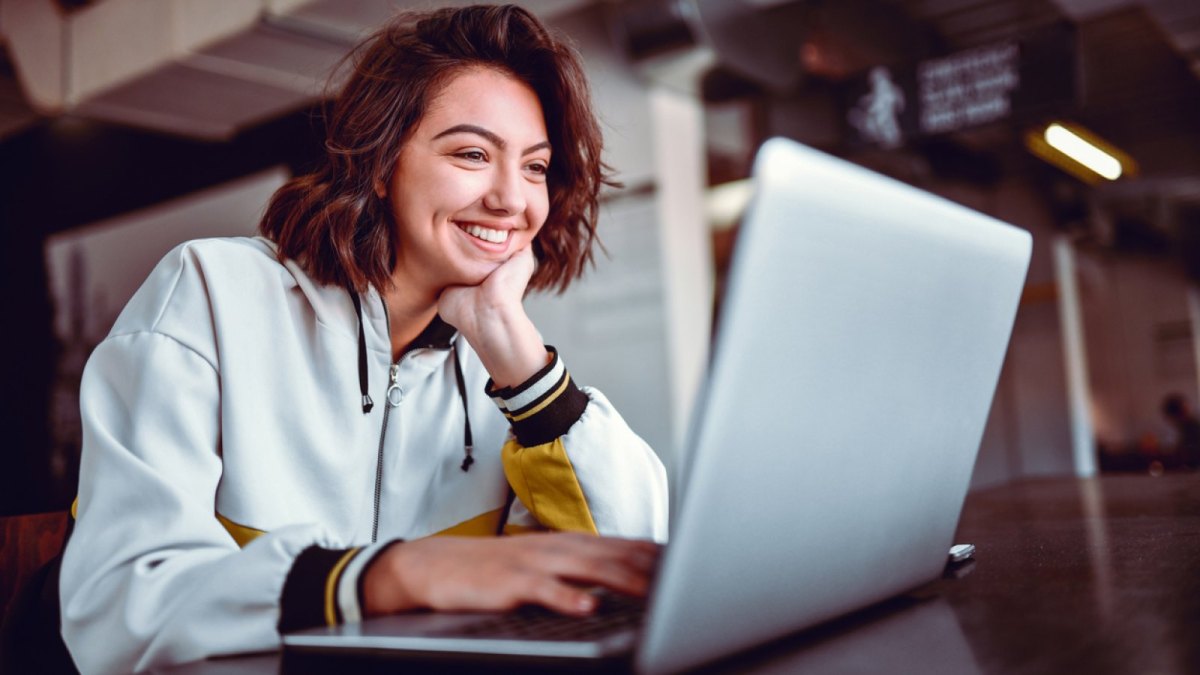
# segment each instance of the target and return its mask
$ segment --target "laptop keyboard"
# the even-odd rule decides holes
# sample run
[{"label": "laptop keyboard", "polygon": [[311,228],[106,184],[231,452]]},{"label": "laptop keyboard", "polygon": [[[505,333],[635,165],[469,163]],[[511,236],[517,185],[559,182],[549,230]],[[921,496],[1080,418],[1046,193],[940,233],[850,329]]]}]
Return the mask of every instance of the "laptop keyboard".
[{"label": "laptop keyboard", "polygon": [[455,629],[454,635],[474,638],[564,641],[594,641],[616,633],[639,628],[645,615],[645,600],[605,593],[598,596],[600,601],[593,614],[583,617],[562,615],[538,606],[525,606],[512,613],[482,619],[477,623]]}]

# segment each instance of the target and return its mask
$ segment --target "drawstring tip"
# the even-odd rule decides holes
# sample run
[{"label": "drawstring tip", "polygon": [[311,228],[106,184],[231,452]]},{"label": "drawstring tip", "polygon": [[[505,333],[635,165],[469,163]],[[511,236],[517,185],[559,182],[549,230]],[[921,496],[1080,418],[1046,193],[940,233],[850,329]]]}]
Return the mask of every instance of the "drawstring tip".
[{"label": "drawstring tip", "polygon": [[471,454],[471,450],[470,446],[467,446],[466,451],[466,455],[462,463],[461,467],[462,471],[467,472],[471,466],[475,461]]},{"label": "drawstring tip", "polygon": [[368,414],[372,410],[374,405],[372,400],[369,395],[363,395],[362,400],[362,409],[364,414]]}]

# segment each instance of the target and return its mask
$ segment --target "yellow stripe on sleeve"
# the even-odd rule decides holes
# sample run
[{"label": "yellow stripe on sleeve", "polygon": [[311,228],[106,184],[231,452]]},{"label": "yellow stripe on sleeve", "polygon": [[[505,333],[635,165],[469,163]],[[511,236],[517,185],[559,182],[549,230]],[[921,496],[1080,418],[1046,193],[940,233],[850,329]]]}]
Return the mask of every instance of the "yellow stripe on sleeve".
[{"label": "yellow stripe on sleeve", "polygon": [[256,538],[264,534],[265,531],[242,525],[233,521],[218,513],[215,515],[220,523],[232,537],[240,548],[243,548]]},{"label": "yellow stripe on sleeve", "polygon": [[486,512],[477,516],[435,533],[431,536],[474,536],[479,537],[495,535],[499,524],[503,508]]},{"label": "yellow stripe on sleeve", "polygon": [[508,441],[501,452],[505,474],[517,497],[542,525],[553,530],[599,534],[583,492],[561,439],[556,439],[551,442],[526,448],[514,440]]},{"label": "yellow stripe on sleeve", "polygon": [[[450,527],[437,532],[430,536],[465,536],[478,537],[495,536],[504,508],[489,511]],[[527,526],[511,523],[505,523],[502,534],[507,535],[516,535],[545,531],[537,526]]]},{"label": "yellow stripe on sleeve", "polygon": [[328,626],[337,626],[336,602],[336,593],[338,581],[342,571],[354,556],[361,551],[361,548],[353,548],[340,558],[331,570],[327,578],[325,590],[325,618]]},{"label": "yellow stripe on sleeve", "polygon": [[525,534],[531,534],[545,531],[539,528],[514,524],[506,524],[503,531],[503,534],[509,536],[517,536]]}]

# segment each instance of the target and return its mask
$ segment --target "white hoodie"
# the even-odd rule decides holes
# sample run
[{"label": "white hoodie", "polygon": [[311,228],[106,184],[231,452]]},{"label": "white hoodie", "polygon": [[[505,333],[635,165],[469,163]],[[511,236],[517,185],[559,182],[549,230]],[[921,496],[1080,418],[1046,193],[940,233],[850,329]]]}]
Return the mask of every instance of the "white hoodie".
[{"label": "white hoodie", "polygon": [[[272,244],[264,239],[215,239],[185,243],[168,254],[136,293],[88,362],[82,384],[83,447],[76,525],[64,555],[60,585],[63,637],[78,667],[85,673],[130,672],[214,655],[276,648],[279,628],[359,620],[357,578],[373,554],[391,541],[444,533],[483,535],[533,528],[566,529],[666,540],[667,489],[663,465],[597,390],[576,387],[559,358],[520,387],[485,393],[489,375],[463,337],[436,320],[397,364],[392,364],[386,309],[374,290],[360,296],[368,391],[375,408],[364,414],[359,375],[359,317],[346,289],[316,284],[295,263],[279,264]],[[475,464],[463,471],[466,416],[469,420]],[[455,352],[466,387],[456,381]],[[506,511],[511,486],[517,500]]]}]

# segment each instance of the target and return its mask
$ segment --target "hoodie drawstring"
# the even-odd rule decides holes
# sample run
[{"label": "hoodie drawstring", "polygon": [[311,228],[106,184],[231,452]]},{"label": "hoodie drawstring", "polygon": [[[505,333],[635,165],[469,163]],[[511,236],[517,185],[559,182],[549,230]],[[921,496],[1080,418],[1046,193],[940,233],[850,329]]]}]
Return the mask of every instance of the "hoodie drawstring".
[{"label": "hoodie drawstring", "polygon": [[[352,288],[346,288],[353,302],[358,320],[358,369],[362,410],[364,415],[370,413],[374,406],[373,401],[369,395],[369,387],[365,333],[361,302],[358,294]],[[451,344],[451,350],[455,369],[456,383],[462,403],[464,415],[464,459],[460,468],[465,472],[469,470],[470,466],[474,463],[472,434],[470,426],[468,401],[464,378],[456,348]]]},{"label": "hoodie drawstring", "polygon": [[472,455],[473,449],[473,442],[469,419],[467,394],[459,358],[456,347],[451,346],[457,385],[462,402],[464,413],[464,458],[461,468],[465,473],[475,461]]},{"label": "hoodie drawstring", "polygon": [[372,410],[374,403],[369,395],[366,344],[360,297],[352,289],[348,289],[354,304],[358,321],[358,370],[363,414],[367,414]]}]

